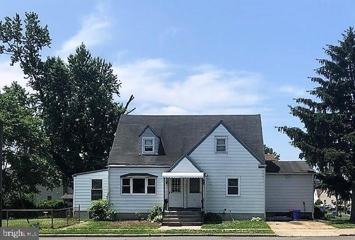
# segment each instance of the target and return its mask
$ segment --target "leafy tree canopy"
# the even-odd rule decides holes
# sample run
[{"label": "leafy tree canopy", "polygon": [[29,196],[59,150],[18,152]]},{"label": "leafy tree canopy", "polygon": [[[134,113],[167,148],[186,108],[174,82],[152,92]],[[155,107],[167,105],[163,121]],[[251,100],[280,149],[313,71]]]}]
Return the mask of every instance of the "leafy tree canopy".
[{"label": "leafy tree canopy", "polygon": [[51,154],[66,178],[70,179],[72,174],[79,172],[105,167],[108,155],[114,136],[120,114],[128,113],[128,105],[133,99],[132,95],[125,106],[115,101],[119,95],[120,83],[113,72],[112,65],[101,58],[93,57],[83,44],[77,48],[76,52],[68,57],[67,62],[57,57],[49,57],[43,60],[42,53],[43,49],[50,46],[51,40],[47,26],[41,26],[38,15],[34,13],[26,13],[24,21],[17,14],[14,18],[7,17],[0,24],[0,52],[11,56],[11,64],[19,63],[24,73],[29,80],[29,85],[34,90],[34,94],[44,122],[45,130],[49,138]]},{"label": "leafy tree canopy", "polygon": [[17,199],[22,199],[24,195],[37,191],[37,186],[41,185],[50,188],[55,184],[58,184],[59,175],[52,160],[48,151],[49,143],[49,139],[47,138],[43,128],[42,120],[37,116],[34,101],[23,88],[14,82],[10,87],[5,87],[0,95],[0,121],[3,125],[4,132],[3,163],[4,168],[3,172],[5,203]]},{"label": "leafy tree canopy", "polygon": [[280,155],[276,152],[272,149],[274,148],[269,147],[264,144],[264,152],[265,154],[269,154],[273,155],[276,160],[280,160]]}]

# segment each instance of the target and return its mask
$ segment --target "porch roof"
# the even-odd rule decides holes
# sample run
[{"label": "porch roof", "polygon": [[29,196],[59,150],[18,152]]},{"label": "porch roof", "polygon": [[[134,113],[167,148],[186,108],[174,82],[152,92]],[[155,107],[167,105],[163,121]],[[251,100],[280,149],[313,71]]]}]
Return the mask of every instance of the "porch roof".
[{"label": "porch roof", "polygon": [[163,172],[162,174],[163,178],[204,178],[204,173],[202,172],[193,173],[191,172]]},{"label": "porch roof", "polygon": [[198,168],[188,156],[184,156],[179,160],[170,168],[168,172],[165,172],[161,175],[166,178],[202,178],[204,177],[204,173]]}]

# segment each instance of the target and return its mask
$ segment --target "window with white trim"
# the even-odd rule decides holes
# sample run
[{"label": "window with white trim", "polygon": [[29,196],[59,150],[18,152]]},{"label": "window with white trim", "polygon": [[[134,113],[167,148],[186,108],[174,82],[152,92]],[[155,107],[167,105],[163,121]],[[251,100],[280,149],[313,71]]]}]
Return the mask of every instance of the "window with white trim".
[{"label": "window with white trim", "polygon": [[121,186],[123,195],[124,194],[130,194],[130,178],[122,178],[122,184]]},{"label": "window with white trim", "polygon": [[216,136],[215,139],[215,152],[218,153],[226,153],[227,151],[227,137],[225,136]]},{"label": "window with white trim", "polygon": [[97,200],[103,199],[102,198],[103,193],[102,184],[102,179],[92,179],[91,195],[91,199],[92,201]]},{"label": "window with white trim", "polygon": [[226,195],[231,196],[239,196],[240,186],[240,179],[236,177],[227,177],[226,180]]},{"label": "window with white trim", "polygon": [[155,138],[153,137],[143,137],[142,140],[142,153],[145,154],[150,154],[154,153],[154,148]]},{"label": "window with white trim", "polygon": [[155,194],[156,192],[156,179],[154,178],[148,178],[147,181],[147,194]]},{"label": "window with white trim", "polygon": [[155,194],[156,192],[156,179],[154,178],[134,177],[130,178],[122,178],[121,181],[121,193],[124,194]]}]

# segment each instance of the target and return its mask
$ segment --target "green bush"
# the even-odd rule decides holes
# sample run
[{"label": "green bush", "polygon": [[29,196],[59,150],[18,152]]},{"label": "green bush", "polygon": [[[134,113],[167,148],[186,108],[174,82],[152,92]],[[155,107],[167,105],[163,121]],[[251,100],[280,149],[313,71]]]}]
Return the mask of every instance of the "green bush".
[{"label": "green bush", "polygon": [[66,204],[61,200],[42,200],[37,204],[37,208],[44,209],[58,209],[65,208],[66,206]]},{"label": "green bush", "polygon": [[316,206],[319,206],[323,204],[323,203],[319,198],[315,203]]},{"label": "green bush", "polygon": [[222,218],[219,214],[213,213],[208,213],[204,215],[204,222],[207,223],[213,223],[217,224],[218,223],[222,223]]},{"label": "green bush", "polygon": [[324,211],[323,213],[320,208],[316,206],[315,208],[314,206],[314,218],[317,219],[324,219],[325,217]]},{"label": "green bush", "polygon": [[163,219],[162,212],[162,208],[159,206],[155,206],[151,211],[148,216],[148,221],[155,222],[162,222],[162,217]]},{"label": "green bush", "polygon": [[95,220],[103,221],[110,220],[117,220],[117,218],[118,212],[112,208],[111,204],[106,200],[100,200],[96,201],[93,201],[89,210],[90,213],[90,217]]}]

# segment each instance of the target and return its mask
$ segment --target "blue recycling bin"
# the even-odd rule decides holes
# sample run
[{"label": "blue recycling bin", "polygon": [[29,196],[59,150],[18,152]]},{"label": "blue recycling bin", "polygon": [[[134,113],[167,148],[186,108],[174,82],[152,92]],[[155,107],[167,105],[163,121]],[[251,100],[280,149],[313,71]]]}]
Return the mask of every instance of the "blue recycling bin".
[{"label": "blue recycling bin", "polygon": [[301,210],[293,210],[292,213],[292,219],[295,220],[299,220],[301,216]]}]

